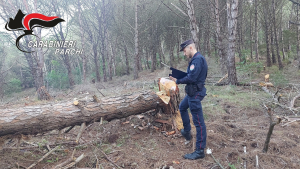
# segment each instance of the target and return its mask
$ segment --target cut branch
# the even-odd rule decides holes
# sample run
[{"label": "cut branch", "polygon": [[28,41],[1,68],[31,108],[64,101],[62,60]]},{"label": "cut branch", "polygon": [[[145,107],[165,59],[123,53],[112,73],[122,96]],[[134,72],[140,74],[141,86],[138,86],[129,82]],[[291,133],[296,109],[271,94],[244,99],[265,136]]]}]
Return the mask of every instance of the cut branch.
[{"label": "cut branch", "polygon": [[267,112],[268,112],[270,120],[270,125],[269,130],[267,135],[266,140],[264,144],[263,152],[266,153],[267,153],[268,149],[268,147],[272,133],[275,126],[275,125],[280,123],[281,122],[281,118],[277,117],[277,121],[275,122],[274,123],[271,110],[272,109],[267,107],[267,106],[264,106],[268,108]]},{"label": "cut branch", "polygon": [[75,161],[69,164],[62,168],[63,169],[67,169],[72,167],[79,162],[85,157],[84,154],[84,153],[78,157]]},{"label": "cut branch", "polygon": [[82,123],[81,127],[76,139],[76,143],[79,143],[79,141],[83,132],[86,128],[86,123],[84,123],[86,122]]},{"label": "cut branch", "polygon": [[30,169],[36,165],[38,165],[36,164],[40,162],[48,156],[57,149],[60,147],[58,146],[56,147],[47,153],[40,159],[36,162],[29,166],[27,169]]},{"label": "cut branch", "polygon": [[298,95],[294,97],[291,101],[290,108],[294,108],[295,101],[299,98],[300,98],[300,94],[298,94]]}]

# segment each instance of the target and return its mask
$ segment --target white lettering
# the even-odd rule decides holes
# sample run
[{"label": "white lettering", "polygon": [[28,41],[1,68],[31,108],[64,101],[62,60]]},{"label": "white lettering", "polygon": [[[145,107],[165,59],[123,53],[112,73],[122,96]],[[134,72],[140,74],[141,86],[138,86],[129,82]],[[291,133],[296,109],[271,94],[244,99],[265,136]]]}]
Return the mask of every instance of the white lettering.
[{"label": "white lettering", "polygon": [[37,48],[38,44],[38,42],[36,40],[33,46],[33,48]]},{"label": "white lettering", "polygon": [[70,50],[71,49],[66,49],[65,54],[69,54]]},{"label": "white lettering", "polygon": [[48,41],[44,41],[44,43],[43,47],[46,48],[48,47]]},{"label": "white lettering", "polygon": [[68,46],[69,48],[73,47],[72,44],[73,46],[73,41],[69,41],[69,45]]},{"label": "white lettering", "polygon": [[43,45],[43,41],[39,41],[39,48],[42,48]]},{"label": "white lettering", "polygon": [[59,50],[60,49],[56,49],[55,52],[55,54],[58,54]]},{"label": "white lettering", "polygon": [[30,41],[29,40],[28,47],[31,48],[32,47],[32,43],[34,42]]},{"label": "white lettering", "polygon": [[64,46],[62,47],[67,48],[68,42],[69,41],[65,41],[64,44]]},{"label": "white lettering", "polygon": [[60,53],[62,55],[64,55],[64,49],[62,49]]},{"label": "white lettering", "polygon": [[51,48],[53,47],[53,41],[49,41],[49,46],[48,44],[49,48]]},{"label": "white lettering", "polygon": [[82,52],[82,48],[81,50],[79,49],[77,49],[76,52],[76,54],[80,54]]},{"label": "white lettering", "polygon": [[71,52],[70,50],[71,55],[74,55],[75,49],[71,49]]}]

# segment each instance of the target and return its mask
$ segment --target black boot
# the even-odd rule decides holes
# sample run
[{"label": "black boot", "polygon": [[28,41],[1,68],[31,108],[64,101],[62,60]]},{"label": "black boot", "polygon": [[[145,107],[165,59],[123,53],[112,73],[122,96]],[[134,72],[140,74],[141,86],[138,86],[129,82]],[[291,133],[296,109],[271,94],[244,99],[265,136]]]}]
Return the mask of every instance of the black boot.
[{"label": "black boot", "polygon": [[193,153],[184,155],[183,157],[186,159],[194,160],[204,158],[205,156],[204,149],[196,149]]},{"label": "black boot", "polygon": [[188,141],[190,141],[192,137],[191,134],[190,130],[189,132],[184,131],[184,129],[181,129],[181,133],[184,138]]}]

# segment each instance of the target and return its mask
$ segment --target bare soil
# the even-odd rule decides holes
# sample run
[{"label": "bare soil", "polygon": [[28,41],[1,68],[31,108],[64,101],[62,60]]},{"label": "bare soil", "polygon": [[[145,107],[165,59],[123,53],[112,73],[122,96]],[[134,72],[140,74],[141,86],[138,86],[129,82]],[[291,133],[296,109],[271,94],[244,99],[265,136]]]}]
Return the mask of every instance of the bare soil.
[{"label": "bare soil", "polygon": [[[32,168],[45,169],[52,168],[70,158],[74,149],[76,149],[74,156],[77,157],[84,153],[86,157],[72,168],[99,168],[110,169],[119,167],[129,169],[148,169],[157,168],[194,169],[198,168],[209,169],[216,169],[220,168],[211,156],[207,154],[204,159],[196,160],[185,160],[182,156],[193,151],[192,145],[184,145],[184,138],[177,134],[166,137],[165,133],[173,129],[169,126],[153,121],[158,118],[163,119],[169,119],[171,115],[146,112],[141,119],[137,116],[132,116],[103,123],[97,122],[88,125],[78,144],[74,144],[80,126],[74,127],[69,133],[65,133],[59,136],[57,130],[33,136],[25,137],[21,140],[20,153],[16,149],[17,139],[13,136],[8,136],[2,139],[3,148],[0,152],[0,169],[21,168],[30,166],[48,152],[47,145],[53,148],[60,144],[59,149]],[[225,169],[244,168],[244,164],[248,169],[256,168],[256,155],[258,159],[259,169],[300,169],[300,143],[299,121],[286,126],[281,125],[287,122],[276,125],[273,132],[267,154],[262,151],[269,127],[269,117],[262,103],[268,100],[267,95],[258,87],[243,86],[232,89],[227,86],[216,87],[218,86],[207,85],[207,95],[202,103],[207,129],[207,148],[212,149],[212,154]],[[167,70],[150,73],[142,72],[139,79],[134,81],[126,80],[132,77],[122,77],[106,83],[78,86],[71,91],[57,92],[53,102],[58,102],[62,100],[94,94],[101,97],[94,85],[106,96],[118,95],[139,90],[157,90],[157,78],[167,76]],[[0,108],[49,103],[32,100],[19,97],[17,101],[2,104]],[[293,116],[292,112],[272,106],[273,116]],[[282,104],[288,103],[289,98],[287,93],[294,90],[287,87],[283,93]],[[183,89],[180,85],[181,97],[184,97]],[[249,95],[253,96],[251,100],[243,98]],[[183,63],[182,70],[186,69]],[[271,89],[274,93],[277,89]],[[209,76],[214,76],[213,72]]]}]

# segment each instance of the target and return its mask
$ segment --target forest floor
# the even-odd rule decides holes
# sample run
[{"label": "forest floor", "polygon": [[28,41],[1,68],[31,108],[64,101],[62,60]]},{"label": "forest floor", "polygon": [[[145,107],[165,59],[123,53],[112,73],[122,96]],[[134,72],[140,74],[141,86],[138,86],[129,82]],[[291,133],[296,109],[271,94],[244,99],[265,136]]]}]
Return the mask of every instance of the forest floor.
[{"label": "forest floor", "polygon": [[[282,126],[288,122],[283,120],[280,124],[276,125],[273,132],[267,153],[262,152],[271,120],[263,103],[271,107],[274,117],[296,116],[292,112],[272,104],[272,96],[263,91],[258,83],[264,81],[264,75],[271,73],[270,82],[275,83],[282,88],[279,92],[281,96],[280,104],[289,106],[290,100],[300,92],[299,74],[293,62],[286,65],[282,74],[276,73],[276,67],[267,68],[259,73],[253,73],[248,69],[238,69],[238,77],[240,81],[254,82],[252,86],[217,86],[211,85],[219,80],[221,76],[217,64],[208,57],[209,69],[207,84],[207,95],[202,102],[203,109],[207,130],[207,148],[212,149],[212,154],[219,163],[226,169],[243,168],[245,164],[248,169],[254,168],[267,169],[278,169],[287,168],[300,169],[300,122],[295,122]],[[76,126],[68,133],[62,134],[59,138],[57,130],[24,138],[21,142],[20,153],[16,149],[16,139],[6,139],[3,144],[3,148],[0,152],[0,168],[3,169],[28,167],[37,161],[48,152],[47,145],[53,148],[60,144],[59,149],[37,164],[34,168],[52,168],[62,163],[72,156],[73,150],[76,149],[73,157],[78,157],[84,153],[85,157],[72,168],[97,168],[111,169],[119,167],[129,169],[169,169],[173,168],[178,169],[216,169],[220,168],[211,155],[207,154],[204,159],[196,160],[186,160],[181,156],[193,151],[192,146],[184,146],[184,138],[175,136],[165,136],[160,123],[154,121],[159,115],[145,112],[142,118],[136,115],[121,119],[93,123],[88,126],[78,144],[73,144],[79,130],[81,126]],[[132,80],[131,76],[116,77],[112,81],[95,84],[79,85],[72,90],[60,91],[50,90],[50,94],[54,96],[52,102],[58,102],[75,98],[83,98],[87,96],[96,94],[99,98],[102,97],[98,90],[107,97],[143,90],[158,90],[157,81],[158,77],[167,77],[169,72],[165,69],[153,72],[145,71],[139,73],[140,79]],[[31,105],[48,104],[50,101],[37,101],[34,89],[30,89],[18,94],[13,95],[8,98],[0,105],[0,109],[25,106]],[[141,130],[137,127],[145,122],[151,124],[149,128]],[[186,70],[187,63],[177,65],[180,70]],[[184,97],[183,85],[179,85],[181,98]],[[159,118],[166,119],[171,118],[166,114],[161,114]],[[280,88],[268,88],[274,93]],[[300,106],[299,99],[294,106]],[[256,166],[257,158],[259,167]]]}]

